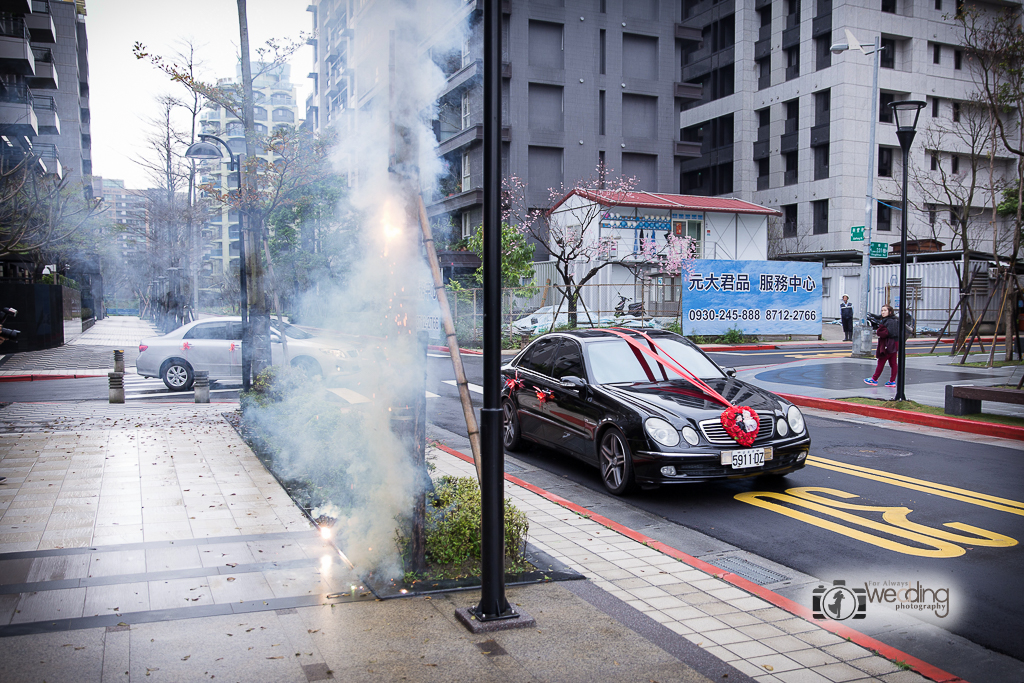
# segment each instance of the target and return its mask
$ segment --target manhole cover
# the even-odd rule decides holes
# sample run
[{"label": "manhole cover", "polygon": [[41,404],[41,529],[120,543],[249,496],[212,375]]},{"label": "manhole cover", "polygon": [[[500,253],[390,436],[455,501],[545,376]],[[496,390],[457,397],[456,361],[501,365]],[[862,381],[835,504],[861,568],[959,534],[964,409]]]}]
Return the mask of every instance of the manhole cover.
[{"label": "manhole cover", "polygon": [[912,452],[903,450],[884,447],[867,445],[859,446],[834,446],[826,447],[822,450],[829,455],[858,457],[863,458],[894,458],[911,456]]}]

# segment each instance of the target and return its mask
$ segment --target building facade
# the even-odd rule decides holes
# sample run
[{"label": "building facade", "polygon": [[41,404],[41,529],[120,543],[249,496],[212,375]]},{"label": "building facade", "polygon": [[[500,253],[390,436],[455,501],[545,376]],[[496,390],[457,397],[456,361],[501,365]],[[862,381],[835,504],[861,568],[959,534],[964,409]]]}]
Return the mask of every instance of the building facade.
[{"label": "building facade", "polygon": [[[299,125],[296,87],[290,80],[290,67],[286,64],[271,68],[259,63],[253,63],[254,120],[257,136],[268,136],[283,127],[295,127]],[[240,212],[216,204],[212,209],[203,237],[204,245],[203,262],[211,262],[212,268],[204,267],[203,272],[215,279],[237,272],[239,265]],[[208,102],[200,112],[201,133],[216,135],[224,140],[235,155],[245,154],[245,140],[244,123],[227,110],[213,102]],[[196,165],[200,183],[210,185],[222,191],[238,189],[238,174],[229,170],[230,162],[226,158],[221,161],[205,160]],[[241,81],[240,66],[234,79],[219,79],[218,86],[227,90],[234,90]]]},{"label": "building facade", "polygon": [[89,99],[88,47],[85,20],[86,12],[84,0],[20,0],[4,4],[4,13],[0,18],[0,154],[17,159],[33,153],[41,172],[75,176],[79,179],[92,174]]}]

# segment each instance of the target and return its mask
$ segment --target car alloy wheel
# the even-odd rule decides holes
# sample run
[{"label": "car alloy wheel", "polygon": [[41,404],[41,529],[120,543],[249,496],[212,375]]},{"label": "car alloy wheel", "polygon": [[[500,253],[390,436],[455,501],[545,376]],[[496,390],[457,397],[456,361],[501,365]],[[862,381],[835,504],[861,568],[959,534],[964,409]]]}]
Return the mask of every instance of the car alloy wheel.
[{"label": "car alloy wheel", "polygon": [[505,399],[502,404],[503,420],[503,444],[506,449],[515,450],[521,445],[521,435],[519,422],[515,404],[510,400]]},{"label": "car alloy wheel", "polygon": [[162,378],[166,386],[172,391],[184,391],[190,389],[193,383],[193,372],[191,366],[184,361],[176,360],[171,362],[165,367]]},{"label": "car alloy wheel", "polygon": [[602,481],[607,490],[614,495],[622,495],[628,492],[633,488],[634,476],[630,452],[624,436],[618,429],[610,428],[604,434],[601,439],[599,449],[599,458]]}]

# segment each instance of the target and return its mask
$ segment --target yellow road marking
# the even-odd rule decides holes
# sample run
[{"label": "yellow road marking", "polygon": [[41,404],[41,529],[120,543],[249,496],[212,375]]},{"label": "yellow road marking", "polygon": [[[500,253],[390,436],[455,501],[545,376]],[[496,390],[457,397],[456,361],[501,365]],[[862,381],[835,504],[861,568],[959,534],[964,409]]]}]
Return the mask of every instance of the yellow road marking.
[{"label": "yellow road marking", "polygon": [[1021,502],[905,476],[814,456],[810,456],[807,460],[808,464],[821,468],[923,492],[1017,515],[1024,516],[1024,503]]}]

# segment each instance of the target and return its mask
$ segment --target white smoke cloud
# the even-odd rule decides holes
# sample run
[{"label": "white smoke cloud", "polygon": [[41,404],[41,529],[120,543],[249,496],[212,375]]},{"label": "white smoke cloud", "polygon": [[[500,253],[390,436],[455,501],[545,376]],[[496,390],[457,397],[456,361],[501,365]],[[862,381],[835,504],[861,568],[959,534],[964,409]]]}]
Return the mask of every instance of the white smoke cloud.
[{"label": "white smoke cloud", "polygon": [[[360,372],[343,384],[371,401],[346,407],[317,380],[287,394],[282,402],[248,412],[247,419],[256,419],[279,453],[273,468],[284,478],[306,482],[317,510],[338,518],[333,529],[337,544],[359,570],[400,576],[400,561],[395,546],[395,529],[410,513],[415,497],[423,493],[424,478],[412,466],[411,444],[393,432],[392,409],[423,389],[423,359],[416,340],[415,313],[425,313],[421,292],[430,275],[421,253],[416,194],[430,195],[445,167],[436,152],[431,124],[446,77],[428,54],[428,45],[442,51],[461,48],[467,28],[465,4],[457,0],[374,2],[358,14],[350,66],[356,75],[351,84],[359,104],[337,116],[339,144],[334,157],[336,168],[353,183],[342,211],[361,216],[361,258],[342,287],[321,283],[301,299],[302,323],[345,332],[360,346]],[[391,64],[390,36],[394,36],[394,69]]]}]

